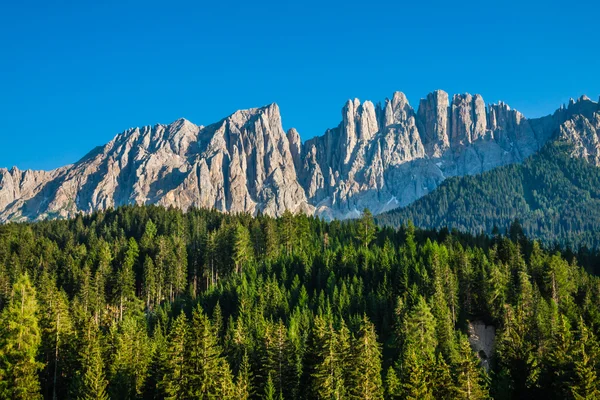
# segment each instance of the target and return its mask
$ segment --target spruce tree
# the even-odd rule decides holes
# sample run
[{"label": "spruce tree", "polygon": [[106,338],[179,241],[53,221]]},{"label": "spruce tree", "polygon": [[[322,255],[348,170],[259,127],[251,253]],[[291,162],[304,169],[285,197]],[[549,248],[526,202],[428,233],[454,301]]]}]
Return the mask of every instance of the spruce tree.
[{"label": "spruce tree", "polygon": [[104,363],[102,355],[102,347],[100,333],[95,323],[90,320],[87,324],[83,345],[80,352],[81,364],[81,374],[82,372],[81,382],[77,390],[77,398],[81,400],[108,400],[107,387],[108,382],[106,378]]},{"label": "spruce tree", "polygon": [[123,321],[111,329],[112,349],[111,347],[112,358],[110,368],[110,387],[111,399],[128,398],[133,398],[141,395],[145,379],[147,378],[149,364],[151,360],[151,343],[146,333],[145,326],[141,325],[141,321],[127,315]]},{"label": "spruce tree", "polygon": [[214,329],[208,317],[203,311],[200,304],[194,310],[190,328],[187,335],[185,354],[186,354],[184,373],[186,377],[185,388],[185,395],[190,398],[224,398],[227,393],[232,391],[233,385],[230,369],[226,361],[221,355],[221,349],[217,341]]},{"label": "spruce tree", "polygon": [[373,240],[375,238],[376,228],[372,213],[366,208],[363,211],[358,227],[357,239],[362,247],[366,249]]},{"label": "spruce tree", "polygon": [[571,384],[571,392],[576,400],[600,399],[600,384],[597,374],[597,358],[600,353],[598,344],[592,332],[586,326],[581,318],[578,325],[578,344],[575,357],[573,378]]},{"label": "spruce tree", "polygon": [[232,256],[235,267],[236,274],[242,274],[243,266],[253,258],[253,249],[250,234],[247,228],[240,223],[238,223],[235,228],[233,252],[233,256]]},{"label": "spruce tree", "polygon": [[457,394],[456,398],[472,400],[479,399],[487,399],[489,396],[482,377],[482,373],[478,358],[475,355],[466,336],[460,335],[458,344],[459,358],[455,367],[455,371],[457,376],[457,384],[456,388]]},{"label": "spruce tree", "polygon": [[270,373],[269,372],[268,376],[264,391],[264,394],[262,398],[265,400],[277,400],[275,385],[274,385],[272,377]]},{"label": "spruce tree", "polygon": [[247,352],[244,352],[239,370],[236,378],[235,387],[235,400],[248,400],[253,394],[252,380],[252,376],[249,359]]},{"label": "spruce tree", "polygon": [[374,326],[370,321],[364,314],[358,334],[354,343],[354,352],[352,378],[349,389],[351,398],[368,400],[377,399],[383,399],[383,387],[381,373],[381,352],[379,342],[378,344]]},{"label": "spruce tree", "polygon": [[152,351],[151,360],[148,369],[148,376],[144,383],[143,398],[155,400],[163,399],[165,396],[162,385],[163,378],[166,371],[167,364],[167,339],[164,334],[162,326],[158,323],[154,328],[152,340]]},{"label": "spruce tree", "polygon": [[186,387],[188,378],[185,373],[185,364],[186,340],[188,329],[187,320],[183,311],[174,321],[168,336],[165,364],[159,386],[161,390],[166,394],[165,399],[183,399],[186,395]]},{"label": "spruce tree", "polygon": [[427,365],[418,353],[416,349],[408,347],[405,351],[402,360],[401,368],[402,372],[402,397],[408,400],[425,400],[434,399],[432,392],[433,388],[431,385],[431,371],[429,371]]},{"label": "spruce tree", "polygon": [[386,375],[385,384],[385,389],[386,398],[391,399],[399,399],[401,395],[402,391],[401,383],[395,370],[393,367],[389,367]]},{"label": "spruce tree", "polygon": [[424,362],[430,362],[432,367],[434,361],[435,351],[438,343],[436,335],[436,321],[424,297],[419,296],[416,303],[406,318],[404,324],[405,348],[413,348],[418,358]]},{"label": "spruce tree", "polygon": [[38,324],[36,290],[32,285],[26,272],[20,276],[13,286],[11,300],[0,316],[0,397],[10,399],[36,399],[41,398],[38,372],[42,366],[36,359],[38,349],[41,342],[41,332]]},{"label": "spruce tree", "polygon": [[457,398],[456,387],[452,375],[450,367],[447,363],[442,354],[438,352],[435,368],[432,376],[432,380],[433,390],[432,388],[433,397],[437,400],[451,400]]},{"label": "spruce tree", "polygon": [[332,320],[325,321],[321,316],[316,318],[314,328],[315,331],[316,361],[315,369],[312,375],[314,390],[320,399],[339,399],[345,397],[344,366],[343,359],[344,355],[339,351],[340,347],[338,343],[338,334],[334,329]]}]

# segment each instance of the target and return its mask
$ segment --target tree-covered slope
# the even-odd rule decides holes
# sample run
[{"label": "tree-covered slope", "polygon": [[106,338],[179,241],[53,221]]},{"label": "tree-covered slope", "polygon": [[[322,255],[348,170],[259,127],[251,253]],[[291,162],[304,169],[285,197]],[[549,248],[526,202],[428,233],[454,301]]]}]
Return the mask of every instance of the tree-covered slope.
[{"label": "tree-covered slope", "polygon": [[596,399],[599,392],[600,279],[588,273],[580,257],[550,252],[523,237],[476,237],[455,233],[416,230],[412,224],[398,230],[378,229],[369,213],[357,221],[327,223],[316,218],[286,213],[279,219],[196,210],[186,212],[158,207],[126,207],[70,220],[0,226],[0,399],[337,399]]},{"label": "tree-covered slope", "polygon": [[527,235],[549,244],[557,243],[575,246],[584,245],[596,247],[600,244],[600,169],[584,160],[570,156],[572,145],[563,141],[557,141],[547,145],[537,154],[527,159],[524,163],[501,167],[479,175],[452,178],[447,180],[434,191],[408,206],[376,217],[379,223],[398,226],[411,219],[416,226],[427,228],[447,227],[474,233],[492,233],[495,226],[502,230],[510,225],[511,221],[518,219]]}]

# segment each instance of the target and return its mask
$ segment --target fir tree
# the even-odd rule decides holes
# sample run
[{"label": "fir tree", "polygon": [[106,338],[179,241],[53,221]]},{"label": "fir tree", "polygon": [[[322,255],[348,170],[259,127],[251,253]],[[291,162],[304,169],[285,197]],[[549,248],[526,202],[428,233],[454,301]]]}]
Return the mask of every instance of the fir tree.
[{"label": "fir tree", "polygon": [[265,400],[276,400],[277,396],[276,395],[276,391],[271,374],[269,372],[265,388],[263,398]]},{"label": "fir tree", "polygon": [[253,394],[252,379],[252,375],[250,367],[249,358],[247,352],[245,352],[242,358],[242,361],[236,378],[235,387],[235,400],[246,400],[250,398]]},{"label": "fir tree", "polygon": [[358,231],[357,238],[359,242],[364,248],[368,248],[369,244],[372,242],[375,237],[376,228],[372,213],[366,208],[363,211],[358,227]]},{"label": "fir tree", "polygon": [[338,335],[334,328],[331,320],[325,321],[322,317],[317,317],[315,321],[315,341],[317,362],[312,376],[314,384],[314,389],[319,398],[324,399],[340,399],[345,397],[344,367],[343,354],[338,343]]},{"label": "fir tree", "polygon": [[32,285],[27,274],[22,274],[13,286],[11,300],[0,316],[0,397],[10,399],[36,399],[41,398],[38,372],[42,366],[36,359],[38,349],[41,342],[41,332],[38,324],[36,290]]},{"label": "fir tree", "polygon": [[354,353],[352,377],[350,384],[350,394],[352,398],[369,400],[374,399],[383,399],[383,387],[381,375],[381,352],[374,326],[365,315],[363,317],[357,337],[354,343]]},{"label": "fir tree", "polygon": [[456,390],[458,395],[455,398],[474,400],[475,399],[487,399],[489,396],[482,377],[482,372],[479,365],[479,361],[473,352],[466,336],[460,335],[459,343],[458,347],[459,351],[459,359],[456,366],[457,382]]},{"label": "fir tree", "polygon": [[102,356],[102,349],[100,333],[95,323],[89,321],[87,326],[83,345],[80,352],[82,377],[80,386],[77,389],[78,399],[85,400],[108,400],[108,395],[106,390],[108,382],[106,378],[104,363]]},{"label": "fir tree", "polygon": [[401,383],[395,370],[393,367],[389,367],[386,375],[385,384],[385,393],[387,398],[392,399],[399,399],[401,395],[402,391]]},{"label": "fir tree", "polygon": [[244,264],[250,261],[253,257],[253,251],[251,239],[250,234],[247,228],[238,222],[235,229],[234,241],[233,254],[233,261],[235,266],[235,270],[237,274],[241,274]]},{"label": "fir tree", "polygon": [[199,304],[194,310],[190,329],[187,336],[186,345],[186,356],[184,373],[186,377],[185,390],[186,396],[190,398],[224,398],[226,393],[232,390],[233,386],[232,378],[229,366],[221,354],[221,350],[216,338],[214,328]]},{"label": "fir tree", "polygon": [[188,378],[185,373],[185,364],[186,340],[188,329],[187,320],[184,313],[181,313],[175,320],[168,335],[166,356],[164,369],[159,386],[165,394],[165,399],[183,399],[186,395],[187,380]]},{"label": "fir tree", "polygon": [[593,334],[586,326],[582,319],[578,326],[578,347],[575,358],[574,367],[574,372],[571,384],[571,391],[576,400],[600,399],[600,387],[597,375],[597,364],[596,360],[599,354],[599,347]]}]

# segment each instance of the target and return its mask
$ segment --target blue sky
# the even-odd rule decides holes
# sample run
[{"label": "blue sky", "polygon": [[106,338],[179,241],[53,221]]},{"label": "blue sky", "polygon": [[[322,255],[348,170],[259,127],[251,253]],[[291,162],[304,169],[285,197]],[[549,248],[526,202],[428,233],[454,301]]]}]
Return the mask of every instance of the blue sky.
[{"label": "blue sky", "polygon": [[212,124],[237,109],[279,103],[285,128],[296,127],[304,140],[340,123],[342,104],[349,98],[383,100],[398,89],[406,93],[413,106],[430,91],[441,88],[451,93],[481,93],[486,102],[504,101],[528,116],[546,115],[570,98],[585,94],[596,100],[600,94],[599,1],[446,1],[442,2],[364,1],[212,1],[57,1],[3,1],[0,5],[0,167],[48,169],[75,161],[128,127],[170,122],[182,116],[198,124]]}]

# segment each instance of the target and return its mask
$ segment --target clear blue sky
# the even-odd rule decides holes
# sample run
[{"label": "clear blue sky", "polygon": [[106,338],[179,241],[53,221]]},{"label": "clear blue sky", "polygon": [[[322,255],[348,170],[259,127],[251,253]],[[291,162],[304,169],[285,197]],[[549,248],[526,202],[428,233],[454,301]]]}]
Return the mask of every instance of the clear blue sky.
[{"label": "clear blue sky", "polygon": [[128,127],[170,122],[182,116],[198,124],[213,123],[237,109],[259,106],[273,102],[279,103],[285,128],[296,127],[304,140],[338,124],[342,105],[349,98],[383,100],[397,90],[405,92],[414,107],[428,92],[440,88],[452,93],[481,93],[487,103],[502,100],[530,117],[550,113],[561,104],[584,93],[597,100],[600,90],[600,6],[598,1],[401,1],[218,1],[57,1],[1,1],[0,13],[0,167],[48,169],[74,162],[95,146],[103,144]]}]

